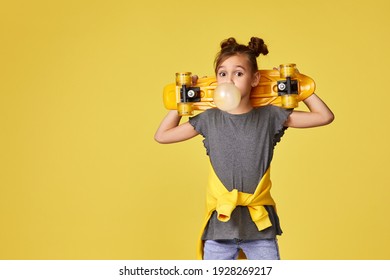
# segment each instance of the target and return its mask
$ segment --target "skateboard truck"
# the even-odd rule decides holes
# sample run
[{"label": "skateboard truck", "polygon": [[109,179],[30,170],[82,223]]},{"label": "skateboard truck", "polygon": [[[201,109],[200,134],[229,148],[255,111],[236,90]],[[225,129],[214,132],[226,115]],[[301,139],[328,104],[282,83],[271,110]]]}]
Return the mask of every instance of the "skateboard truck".
[{"label": "skateboard truck", "polygon": [[191,72],[180,72],[176,74],[176,85],[180,90],[180,101],[177,105],[178,114],[181,116],[193,115],[193,103],[201,101],[200,87],[191,87],[192,83],[192,79]]},{"label": "skateboard truck", "polygon": [[283,108],[287,108],[289,109],[298,107],[298,102],[297,97],[299,92],[298,81],[299,80],[295,79],[296,65],[294,64],[281,64],[280,67],[280,77],[286,80],[278,80],[277,85],[278,95],[281,96],[281,104]]}]

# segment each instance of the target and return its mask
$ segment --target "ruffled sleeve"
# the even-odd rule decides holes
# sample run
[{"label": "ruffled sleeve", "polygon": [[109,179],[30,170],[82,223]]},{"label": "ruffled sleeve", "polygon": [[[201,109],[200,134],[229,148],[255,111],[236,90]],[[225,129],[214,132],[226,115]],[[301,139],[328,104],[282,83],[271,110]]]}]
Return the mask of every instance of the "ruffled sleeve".
[{"label": "ruffled sleeve", "polygon": [[194,129],[204,137],[205,137],[205,132],[203,132],[207,129],[205,129],[206,125],[205,119],[206,119],[204,116],[206,112],[206,111],[204,112],[199,114],[193,117],[191,117],[189,118],[189,122],[194,128]]},{"label": "ruffled sleeve", "polygon": [[292,111],[294,110],[290,109],[286,109],[279,107],[270,105],[272,117],[269,119],[272,120],[271,128],[273,129],[273,136],[274,134],[273,142],[274,146],[279,142],[284,134],[285,130],[289,127],[284,126],[284,125]]},{"label": "ruffled sleeve", "polygon": [[189,117],[189,122],[194,128],[198,133],[204,137],[203,143],[206,150],[207,155],[209,155],[209,151],[208,134],[208,114],[209,110],[207,110],[193,117]]}]

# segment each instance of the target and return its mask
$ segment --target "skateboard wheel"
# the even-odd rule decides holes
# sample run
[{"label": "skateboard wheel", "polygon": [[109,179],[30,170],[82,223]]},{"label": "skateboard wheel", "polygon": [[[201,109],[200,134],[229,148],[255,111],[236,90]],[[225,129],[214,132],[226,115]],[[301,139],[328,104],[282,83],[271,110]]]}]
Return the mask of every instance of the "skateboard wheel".
[{"label": "skateboard wheel", "polygon": [[185,85],[187,86],[191,86],[192,82],[192,78],[191,74],[193,74],[190,72],[178,72],[180,73],[176,73],[176,85],[179,86]]},{"label": "skateboard wheel", "polygon": [[178,115],[181,116],[192,116],[194,113],[194,111],[192,103],[178,103],[177,106]]},{"label": "skateboard wheel", "polygon": [[298,107],[298,103],[297,99],[296,94],[286,94],[281,96],[281,105],[283,108],[290,109]]},{"label": "skateboard wheel", "polygon": [[280,74],[281,78],[284,78],[291,77],[295,76],[296,66],[296,64],[281,64],[280,67]]}]

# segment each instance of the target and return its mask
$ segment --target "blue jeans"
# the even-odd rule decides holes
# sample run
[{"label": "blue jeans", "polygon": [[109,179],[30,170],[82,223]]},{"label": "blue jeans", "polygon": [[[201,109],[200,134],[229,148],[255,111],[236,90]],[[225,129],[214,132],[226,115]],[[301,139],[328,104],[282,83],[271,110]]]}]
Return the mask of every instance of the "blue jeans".
[{"label": "blue jeans", "polygon": [[275,239],[251,240],[234,239],[232,240],[206,240],[204,244],[204,260],[232,260],[237,259],[240,248],[244,252],[248,260],[280,260],[279,250],[278,245],[276,237]]}]

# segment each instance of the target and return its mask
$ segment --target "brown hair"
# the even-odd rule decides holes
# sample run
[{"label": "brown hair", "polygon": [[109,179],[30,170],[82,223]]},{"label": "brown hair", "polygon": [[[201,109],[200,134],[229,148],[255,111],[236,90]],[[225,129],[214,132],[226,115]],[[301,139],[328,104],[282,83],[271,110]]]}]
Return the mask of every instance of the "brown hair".
[{"label": "brown hair", "polygon": [[235,39],[235,38],[231,37],[221,42],[221,50],[217,55],[214,62],[215,68],[215,74],[218,68],[226,59],[230,57],[238,54],[242,54],[246,55],[251,66],[253,73],[258,72],[257,57],[261,54],[265,55],[268,54],[268,49],[262,38],[252,37],[250,41],[247,46],[242,44],[238,44]]}]

